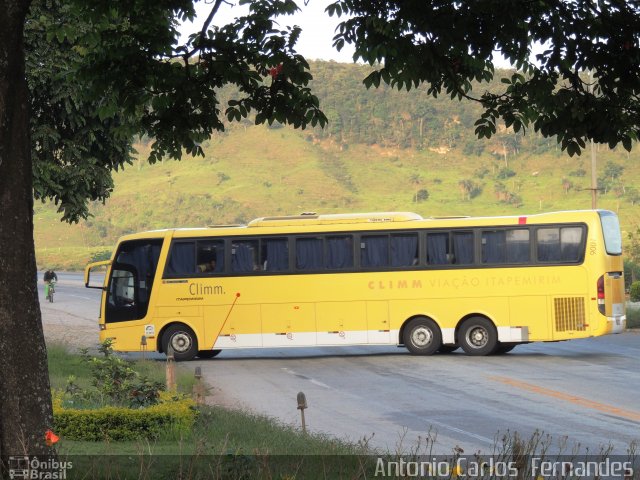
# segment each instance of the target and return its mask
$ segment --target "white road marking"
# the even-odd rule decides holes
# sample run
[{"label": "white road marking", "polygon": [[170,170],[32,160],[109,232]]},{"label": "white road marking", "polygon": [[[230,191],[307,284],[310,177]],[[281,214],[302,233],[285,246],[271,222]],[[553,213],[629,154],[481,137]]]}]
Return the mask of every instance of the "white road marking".
[{"label": "white road marking", "polygon": [[286,373],[293,376],[296,376],[305,380],[307,380],[311,383],[326,389],[330,389],[332,388],[328,385],[324,383],[304,375],[299,374],[292,370],[286,367],[282,367],[281,369]]},{"label": "white road marking", "polygon": [[326,384],[321,382],[314,379],[311,379],[310,382],[314,384],[327,389],[331,389],[331,387],[330,386]]}]

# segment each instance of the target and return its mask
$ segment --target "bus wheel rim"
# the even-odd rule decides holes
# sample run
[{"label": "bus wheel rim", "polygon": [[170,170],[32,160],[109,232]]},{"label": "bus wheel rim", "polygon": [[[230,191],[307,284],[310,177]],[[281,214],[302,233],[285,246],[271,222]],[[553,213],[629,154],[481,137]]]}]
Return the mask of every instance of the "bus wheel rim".
[{"label": "bus wheel rim", "polygon": [[467,336],[468,343],[470,347],[477,348],[481,348],[485,346],[488,342],[489,335],[487,330],[483,327],[479,326],[475,326],[468,331]]},{"label": "bus wheel rim", "polygon": [[411,337],[414,345],[418,347],[424,347],[428,345],[432,342],[433,336],[431,330],[425,327],[419,327],[414,330]]},{"label": "bus wheel rim", "polygon": [[176,334],[171,338],[171,345],[174,351],[179,352],[184,352],[189,350],[191,346],[191,338],[185,333],[180,332]]}]

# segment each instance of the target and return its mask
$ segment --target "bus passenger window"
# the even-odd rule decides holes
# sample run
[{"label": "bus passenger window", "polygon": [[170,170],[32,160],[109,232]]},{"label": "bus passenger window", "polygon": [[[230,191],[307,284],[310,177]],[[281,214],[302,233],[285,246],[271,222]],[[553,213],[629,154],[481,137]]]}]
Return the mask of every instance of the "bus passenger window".
[{"label": "bus passenger window", "polygon": [[474,263],[474,241],[472,232],[453,232],[453,255],[454,253],[453,263],[462,265],[465,264],[470,264]]},{"label": "bus passenger window", "polygon": [[327,237],[327,257],[326,268],[331,270],[340,269],[347,269],[353,267],[354,263],[353,246],[353,238],[350,236],[333,236]]},{"label": "bus passenger window", "polygon": [[299,270],[318,270],[323,269],[324,265],[323,256],[323,242],[322,238],[298,238],[296,241],[296,268]]},{"label": "bus passenger window", "polygon": [[197,243],[197,272],[209,274],[224,272],[224,241],[220,240],[199,240]]},{"label": "bus passenger window", "polygon": [[563,227],[561,228],[542,228],[537,230],[537,252],[538,260],[542,262],[578,262],[582,257],[582,243],[583,229],[580,227]]},{"label": "bus passenger window", "polygon": [[190,275],[196,272],[195,242],[174,242],[171,248],[170,257],[166,269],[166,273],[169,275]]},{"label": "bus passenger window", "polygon": [[449,238],[449,233],[431,233],[427,235],[427,263],[430,265],[445,265],[450,263]]},{"label": "bus passenger window", "polygon": [[509,264],[516,263],[526,263],[530,260],[529,233],[529,229],[512,229],[508,230],[483,231],[481,240],[482,248],[482,263],[494,263],[500,264],[505,263]]},{"label": "bus passenger window", "polygon": [[234,241],[232,245],[232,255],[231,268],[233,273],[248,272],[252,272],[261,270],[258,257],[258,242],[254,240],[247,240],[243,241]]},{"label": "bus passenger window", "polygon": [[395,267],[415,266],[418,262],[418,236],[414,234],[408,235],[391,235],[391,265]]},{"label": "bus passenger window", "polygon": [[573,262],[579,261],[581,258],[582,232],[582,228],[578,227],[572,227],[568,228],[561,228],[560,242],[561,244],[561,257],[562,261]]},{"label": "bus passenger window", "polygon": [[506,263],[506,232],[499,230],[497,231],[483,231],[481,240],[482,248],[482,263]]},{"label": "bus passenger window", "polygon": [[387,267],[390,265],[389,258],[389,240],[388,236],[361,236],[361,267]]},{"label": "bus passenger window", "polygon": [[508,263],[528,263],[530,260],[530,234],[528,229],[515,229],[506,231],[506,254]]},{"label": "bus passenger window", "polygon": [[265,271],[285,271],[289,269],[289,257],[288,240],[285,238],[268,238],[262,240],[264,265],[263,266]]}]

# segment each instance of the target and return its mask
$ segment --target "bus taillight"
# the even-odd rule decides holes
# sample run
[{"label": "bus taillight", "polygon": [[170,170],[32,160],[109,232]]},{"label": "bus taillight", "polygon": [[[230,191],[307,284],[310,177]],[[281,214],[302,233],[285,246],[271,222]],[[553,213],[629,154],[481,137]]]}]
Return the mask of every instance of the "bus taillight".
[{"label": "bus taillight", "polygon": [[599,312],[605,316],[605,295],[604,278],[604,274],[598,278],[597,283],[597,300]]}]

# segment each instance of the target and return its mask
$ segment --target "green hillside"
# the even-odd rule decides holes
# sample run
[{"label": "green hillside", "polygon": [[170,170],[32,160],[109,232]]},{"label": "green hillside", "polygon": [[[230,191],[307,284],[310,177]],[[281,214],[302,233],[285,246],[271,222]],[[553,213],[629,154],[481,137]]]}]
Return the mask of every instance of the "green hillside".
[{"label": "green hillside", "polygon": [[[326,71],[323,77],[316,73],[316,82],[324,81],[319,97],[333,123],[329,130],[296,131],[287,127],[256,127],[247,123],[233,126],[204,144],[205,158],[185,158],[180,162],[168,160],[151,166],[140,160],[114,176],[115,190],[106,204],[91,205],[92,218],[77,225],[61,224],[54,205],[37,203],[35,207],[35,231],[38,262],[40,267],[78,268],[110,248],[121,234],[156,228],[199,226],[221,223],[242,223],[259,216],[291,214],[309,210],[322,213],[404,210],[414,211],[422,215],[464,215],[529,214],[541,211],[590,208],[590,153],[571,159],[550,141],[528,133],[524,138],[505,130],[489,141],[477,141],[468,125],[477,113],[477,107],[443,99],[432,100],[414,92],[375,92],[380,112],[372,115],[371,94],[357,83],[365,67],[319,62],[315,67]],[[640,196],[635,186],[640,185],[640,150],[636,147],[629,155],[622,148],[612,151],[600,145],[598,153],[599,173],[608,190],[600,196],[598,206],[619,212],[625,229],[640,224]],[[147,158],[148,145],[137,145],[141,159]],[[432,113],[419,118],[414,115],[416,111]]]}]

